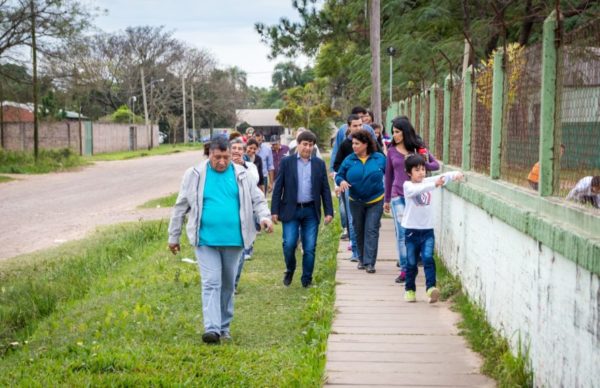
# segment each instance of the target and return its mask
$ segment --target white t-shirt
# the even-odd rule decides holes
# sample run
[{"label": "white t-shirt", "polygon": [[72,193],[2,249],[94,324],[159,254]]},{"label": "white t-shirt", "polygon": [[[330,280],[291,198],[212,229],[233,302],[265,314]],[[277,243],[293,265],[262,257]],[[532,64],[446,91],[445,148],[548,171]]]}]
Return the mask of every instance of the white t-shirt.
[{"label": "white t-shirt", "polygon": [[574,188],[570,191],[566,198],[568,200],[582,201],[586,197],[596,197],[596,203],[600,205],[600,194],[596,194],[591,191],[592,185],[593,176],[586,176],[578,181]]},{"label": "white t-shirt", "polygon": [[444,185],[452,181],[460,172],[448,172],[443,174],[431,177],[427,177],[420,183],[414,183],[409,180],[405,181],[403,186],[404,190],[405,203],[405,207],[401,225],[407,229],[433,229],[434,225],[434,218],[433,209],[431,205],[433,190],[436,188],[435,183],[442,175],[444,178]]}]

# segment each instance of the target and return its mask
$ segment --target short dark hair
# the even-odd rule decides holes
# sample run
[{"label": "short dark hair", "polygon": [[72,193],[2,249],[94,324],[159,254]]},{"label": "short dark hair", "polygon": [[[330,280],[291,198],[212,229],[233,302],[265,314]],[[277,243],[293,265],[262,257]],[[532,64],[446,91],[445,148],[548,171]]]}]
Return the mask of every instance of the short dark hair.
[{"label": "short dark hair", "polygon": [[247,140],[246,147],[251,146],[249,145],[254,145],[258,148],[259,148],[259,144],[257,140],[253,138],[251,138]]},{"label": "short dark hair", "polygon": [[367,114],[367,110],[364,108],[360,106],[357,106],[353,108],[352,107],[351,114],[357,114],[361,113],[363,114]]},{"label": "short dark hair", "polygon": [[216,136],[210,141],[209,150],[210,151],[216,150],[223,151],[227,151],[230,149],[230,145],[228,139],[228,138],[221,136]]},{"label": "short dark hair", "polygon": [[352,121],[357,120],[361,120],[359,116],[356,114],[350,114],[347,119],[347,124],[350,125]]},{"label": "short dark hair", "polygon": [[254,132],[254,136],[259,136],[264,137],[264,135],[262,131],[261,130],[257,130]]},{"label": "short dark hair", "polygon": [[377,146],[370,132],[364,129],[360,129],[355,133],[352,136],[353,141],[355,139],[363,143],[367,144],[367,154],[369,155],[377,151]]},{"label": "short dark hair", "polygon": [[380,124],[375,123],[371,123],[370,125],[374,130],[379,128],[380,129],[382,128]]},{"label": "short dark hair", "polygon": [[591,187],[600,187],[600,176],[593,176],[591,183]]},{"label": "short dark hair", "polygon": [[421,166],[425,167],[426,166],[425,159],[419,154],[410,154],[405,160],[405,170],[408,175],[411,175],[412,169],[416,167]]},{"label": "short dark hair", "polygon": [[234,131],[229,134],[229,139],[230,141],[237,138],[242,136],[242,134],[240,132]]},{"label": "short dark hair", "polygon": [[299,144],[303,141],[308,141],[314,144],[318,143],[317,142],[317,138],[315,134],[311,131],[310,130],[306,130],[297,135],[297,144]]}]

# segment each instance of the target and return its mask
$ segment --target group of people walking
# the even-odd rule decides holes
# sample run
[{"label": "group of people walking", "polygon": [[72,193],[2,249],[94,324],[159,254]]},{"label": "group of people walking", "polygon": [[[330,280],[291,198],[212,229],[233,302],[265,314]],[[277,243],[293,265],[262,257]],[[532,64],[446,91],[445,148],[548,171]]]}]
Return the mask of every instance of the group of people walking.
[{"label": "group of people walking", "polygon": [[[301,285],[306,288],[312,286],[319,224],[323,212],[324,224],[332,222],[334,212],[327,167],[316,147],[317,137],[309,130],[301,129],[289,147],[281,145],[276,137],[269,148],[261,134],[249,128],[244,135],[238,133],[214,138],[206,148],[208,159],[186,171],[169,226],[169,249],[174,253],[180,252],[180,237],[184,219],[187,214],[187,236],[195,251],[202,278],[202,300],[205,332],[202,338],[205,343],[217,343],[231,338],[230,325],[233,315],[233,300],[244,262],[251,257],[256,232],[261,229],[271,233],[275,224],[282,222],[282,243],[285,268],[282,284],[287,287],[292,284],[297,267],[296,252],[300,240],[302,249]],[[405,301],[416,302],[417,259],[423,260],[426,279],[426,290],[430,304],[439,299],[435,275],[432,194],[434,189],[454,180],[462,180],[462,174],[457,172],[427,177],[429,171],[439,169],[439,164],[416,133],[407,117],[401,116],[392,121],[392,138],[388,139],[381,127],[373,123],[372,115],[361,107],[356,107],[336,133],[332,151],[329,175],[335,180],[335,192],[339,197],[341,219],[350,243],[351,260],[357,262],[357,269],[375,274],[382,214],[391,211],[394,221],[400,271],[396,281],[405,283]],[[272,197],[270,209],[265,198],[271,191]]]}]

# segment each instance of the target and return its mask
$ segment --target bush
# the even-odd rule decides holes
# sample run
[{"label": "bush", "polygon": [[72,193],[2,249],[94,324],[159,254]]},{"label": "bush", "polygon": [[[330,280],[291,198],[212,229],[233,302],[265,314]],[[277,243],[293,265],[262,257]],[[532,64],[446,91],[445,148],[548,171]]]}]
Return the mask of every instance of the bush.
[{"label": "bush", "polygon": [[45,173],[55,171],[61,171],[88,164],[87,162],[70,148],[62,148],[50,150],[43,149],[39,150],[38,159],[36,163],[33,152],[27,151],[13,151],[0,149],[0,173],[11,173],[15,174],[36,173]]}]

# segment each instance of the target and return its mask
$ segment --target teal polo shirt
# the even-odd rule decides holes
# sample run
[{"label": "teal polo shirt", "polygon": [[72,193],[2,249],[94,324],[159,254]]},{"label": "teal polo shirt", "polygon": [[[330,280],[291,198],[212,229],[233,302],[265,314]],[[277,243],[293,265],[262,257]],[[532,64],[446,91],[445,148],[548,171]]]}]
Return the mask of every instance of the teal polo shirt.
[{"label": "teal polo shirt", "polygon": [[208,163],[207,167],[206,178],[203,193],[203,205],[199,231],[199,246],[226,247],[243,247],[243,240],[241,230],[239,190],[235,173],[232,163],[224,172],[217,172]]}]

